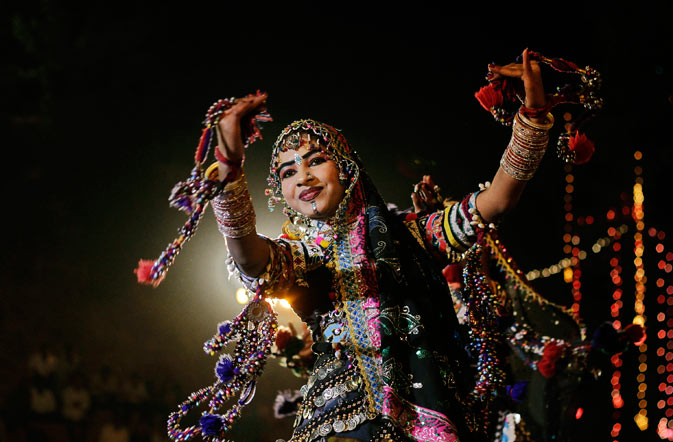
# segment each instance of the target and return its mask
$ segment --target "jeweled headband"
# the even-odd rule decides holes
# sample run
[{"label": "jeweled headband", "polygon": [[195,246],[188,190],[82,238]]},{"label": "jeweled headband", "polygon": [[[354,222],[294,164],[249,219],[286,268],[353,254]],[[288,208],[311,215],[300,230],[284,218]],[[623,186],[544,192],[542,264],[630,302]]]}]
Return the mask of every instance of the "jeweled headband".
[{"label": "jeweled headband", "polygon": [[[273,146],[271,158],[269,176],[267,180],[269,187],[266,192],[269,197],[269,210],[274,210],[276,204],[284,201],[278,169],[279,153],[291,149],[295,150],[307,145],[311,148],[316,148],[322,150],[337,164],[340,179],[346,186],[346,195],[350,194],[352,188],[358,180],[361,163],[357,154],[349,145],[342,133],[332,126],[309,119],[304,119],[293,122],[280,133]],[[293,222],[295,218],[303,218],[300,214],[291,209],[285,204],[283,211]],[[345,198],[337,211],[337,218],[345,209]],[[313,137],[317,137],[314,141]]]}]

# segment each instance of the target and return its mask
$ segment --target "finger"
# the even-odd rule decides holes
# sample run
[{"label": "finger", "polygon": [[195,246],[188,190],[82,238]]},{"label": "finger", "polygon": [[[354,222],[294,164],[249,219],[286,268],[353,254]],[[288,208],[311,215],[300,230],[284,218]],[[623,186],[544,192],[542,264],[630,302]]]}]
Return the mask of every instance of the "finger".
[{"label": "finger", "polygon": [[230,109],[237,115],[244,115],[255,109],[264,103],[267,97],[266,95],[261,95],[255,96],[246,97],[242,99]]},{"label": "finger", "polygon": [[434,181],[431,176],[432,175],[427,175],[425,176],[424,177],[424,182],[432,189],[434,189],[435,185]]},{"label": "finger", "polygon": [[241,117],[247,113],[246,109],[246,105],[244,101],[240,101],[230,108],[230,113],[235,116],[240,118]]},{"label": "finger", "polygon": [[536,61],[531,59],[528,48],[526,48],[523,53],[523,76],[531,76],[539,73],[540,71],[539,65]]},{"label": "finger", "polygon": [[490,64],[487,66],[490,71],[500,71],[504,69],[511,69],[515,68],[520,67],[523,65],[519,63],[510,63],[506,65],[502,65]]},{"label": "finger", "polygon": [[523,55],[523,62],[524,76],[532,76],[539,75],[541,71],[540,72],[540,67],[538,62],[531,58],[529,49],[525,49]]},{"label": "finger", "polygon": [[510,64],[505,66],[499,66],[493,65],[489,66],[489,71],[494,73],[498,75],[509,77],[520,78],[522,77],[524,72],[523,65],[519,64]]},{"label": "finger", "polygon": [[523,58],[524,76],[523,76],[525,95],[525,106],[532,108],[539,108],[544,106],[546,99],[544,93],[544,88],[542,82],[540,65],[529,56],[529,50],[525,49],[523,53]]},{"label": "finger", "polygon": [[414,208],[414,212],[417,213],[421,212],[423,209],[423,203],[422,203],[420,198],[416,193],[412,193],[411,196],[412,201]]},{"label": "finger", "polygon": [[265,91],[264,93],[259,92],[259,93],[252,95],[254,94],[249,94],[249,95],[240,99],[240,101],[241,101],[245,103],[256,102],[260,102],[266,100],[267,97],[268,99],[268,95]]},{"label": "finger", "polygon": [[523,64],[524,72],[529,71],[530,71],[531,68],[530,61],[528,54],[528,48],[525,48],[523,52]]}]

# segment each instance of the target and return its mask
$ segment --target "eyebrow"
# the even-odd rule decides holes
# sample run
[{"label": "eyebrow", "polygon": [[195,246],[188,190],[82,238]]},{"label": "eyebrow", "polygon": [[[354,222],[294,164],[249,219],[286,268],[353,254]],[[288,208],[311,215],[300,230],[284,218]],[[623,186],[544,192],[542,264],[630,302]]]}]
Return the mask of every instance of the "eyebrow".
[{"label": "eyebrow", "polygon": [[[279,177],[285,167],[287,167],[292,166],[295,162],[295,160],[291,160],[280,164],[278,168],[278,172]],[[322,152],[319,150],[311,150],[302,156],[302,160],[306,160],[307,159],[313,155]]]}]

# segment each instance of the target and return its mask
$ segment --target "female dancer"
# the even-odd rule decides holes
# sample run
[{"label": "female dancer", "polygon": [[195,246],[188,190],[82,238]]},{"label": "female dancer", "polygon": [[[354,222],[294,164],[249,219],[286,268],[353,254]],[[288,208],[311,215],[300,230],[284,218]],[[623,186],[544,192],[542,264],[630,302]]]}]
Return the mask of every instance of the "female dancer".
[{"label": "female dancer", "polygon": [[[527,181],[531,178],[545,150],[553,118],[545,112],[533,112],[546,106],[539,67],[524,51],[522,64],[489,67],[489,77],[506,76],[524,80],[526,115],[518,113],[513,124],[513,136],[491,185],[435,213],[400,218],[389,211],[364,170],[359,158],[341,133],[327,125],[310,120],[297,121],[284,129],[274,145],[269,180],[271,187],[270,202],[282,201],[290,221],[280,238],[273,240],[256,234],[254,213],[242,168],[244,149],[241,134],[241,119],[265,104],[266,94],[244,98],[223,113],[218,123],[218,176],[230,182],[212,202],[221,232],[225,237],[232,268],[248,288],[255,289],[261,284],[268,296],[285,298],[312,330],[316,362],[307,383],[301,390],[303,397],[295,423],[292,441],[333,440],[390,440],[451,441],[476,439],[473,405],[468,392],[473,386],[465,346],[438,260],[454,257],[468,249],[484,225],[496,220],[516,204]],[[479,382],[485,394],[492,379],[484,378]],[[496,374],[483,372],[482,377]]]}]

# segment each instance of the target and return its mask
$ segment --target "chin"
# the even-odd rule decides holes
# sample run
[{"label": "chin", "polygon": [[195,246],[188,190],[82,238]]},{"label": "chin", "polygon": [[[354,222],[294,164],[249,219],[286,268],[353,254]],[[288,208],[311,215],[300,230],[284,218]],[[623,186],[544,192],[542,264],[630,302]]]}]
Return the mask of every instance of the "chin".
[{"label": "chin", "polygon": [[334,210],[330,212],[324,212],[325,208],[324,210],[318,202],[317,207],[318,213],[315,213],[309,204],[308,210],[302,207],[303,210],[297,210],[301,213],[308,218],[318,220],[322,220],[330,218],[336,211]]},{"label": "chin", "polygon": [[297,201],[297,207],[291,207],[297,212],[308,218],[318,220],[323,220],[328,219],[335,214],[340,203],[341,199],[335,202],[330,201],[326,198],[321,198],[321,194],[315,201],[318,212],[317,214],[312,210],[311,201],[307,202],[301,202]]}]

